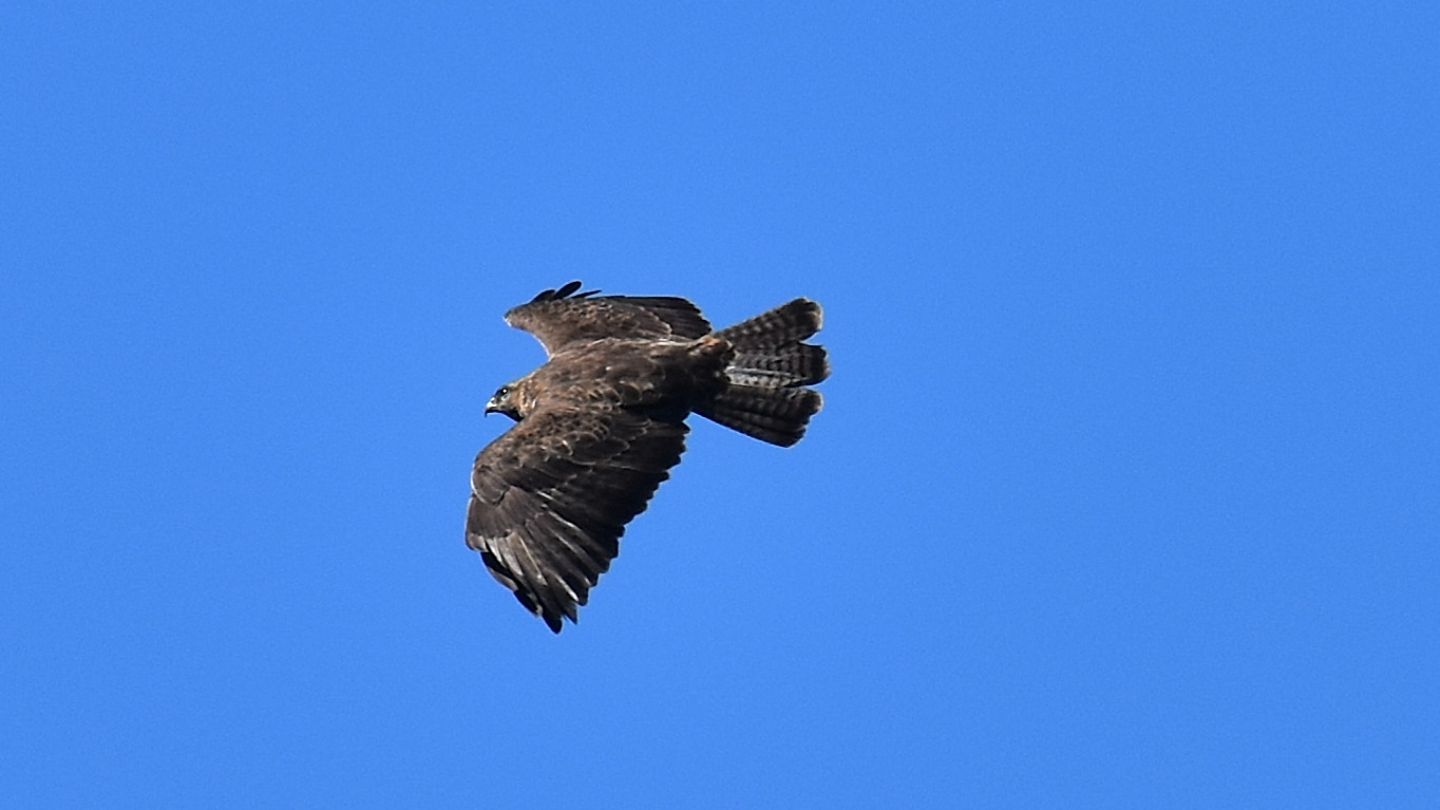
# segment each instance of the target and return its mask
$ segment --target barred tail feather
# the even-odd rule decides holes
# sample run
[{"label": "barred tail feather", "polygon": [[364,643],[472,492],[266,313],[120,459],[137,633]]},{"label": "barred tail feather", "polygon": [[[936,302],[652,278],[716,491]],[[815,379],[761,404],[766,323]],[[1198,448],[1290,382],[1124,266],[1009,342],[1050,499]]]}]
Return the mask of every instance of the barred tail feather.
[{"label": "barred tail feather", "polygon": [[824,347],[800,342],[818,332],[822,322],[822,311],[817,303],[801,298],[714,334],[734,346],[735,354],[726,370],[730,385],[712,401],[696,411],[713,421],[767,442],[781,446],[792,446],[803,436],[810,418],[822,408],[822,398],[819,393],[804,386],[821,382],[829,375],[828,359]]},{"label": "barred tail feather", "polygon": [[822,408],[822,397],[817,391],[801,388],[765,388],[747,385],[733,385],[698,413],[720,424],[772,444],[789,447],[803,438],[809,419]]},{"label": "barred tail feather", "polygon": [[746,384],[764,387],[781,387],[814,384],[822,381],[828,376],[829,368],[824,348],[816,345],[798,343],[771,350],[738,352],[726,371],[732,383]]},{"label": "barred tail feather", "polygon": [[726,339],[739,351],[758,349],[774,349],[799,342],[813,335],[821,328],[823,317],[819,304],[804,298],[798,298],[786,304],[718,332],[717,336]]}]

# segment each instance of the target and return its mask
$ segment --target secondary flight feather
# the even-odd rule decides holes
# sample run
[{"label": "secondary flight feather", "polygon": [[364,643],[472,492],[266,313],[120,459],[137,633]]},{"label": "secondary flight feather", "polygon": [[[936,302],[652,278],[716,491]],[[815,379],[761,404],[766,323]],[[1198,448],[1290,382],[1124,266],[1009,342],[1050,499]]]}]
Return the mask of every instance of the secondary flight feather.
[{"label": "secondary flight feather", "polygon": [[824,380],[830,372],[824,347],[803,342],[821,328],[820,305],[802,297],[724,330],[714,331],[692,302],[678,297],[600,296],[574,281],[506,312],[506,322],[537,337],[550,359],[532,373],[498,388],[484,410],[508,415],[518,423],[478,453],[473,469],[467,521],[467,544],[479,552],[490,573],[557,634],[566,618],[574,623],[590,592],[616,556],[626,525],[641,511],[683,453],[687,416],[692,412],[771,444],[788,447],[799,441],[823,400],[810,386]]}]

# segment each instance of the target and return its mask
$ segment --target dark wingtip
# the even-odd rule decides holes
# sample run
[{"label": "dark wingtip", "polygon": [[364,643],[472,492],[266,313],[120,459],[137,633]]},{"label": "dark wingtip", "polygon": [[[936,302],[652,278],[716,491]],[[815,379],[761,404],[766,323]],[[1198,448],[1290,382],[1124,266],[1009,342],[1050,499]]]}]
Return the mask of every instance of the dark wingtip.
[{"label": "dark wingtip", "polygon": [[582,284],[579,280],[574,280],[556,289],[549,289],[542,291],[533,298],[531,303],[560,300],[568,298],[583,298],[596,294],[600,290],[591,290],[577,293]]}]

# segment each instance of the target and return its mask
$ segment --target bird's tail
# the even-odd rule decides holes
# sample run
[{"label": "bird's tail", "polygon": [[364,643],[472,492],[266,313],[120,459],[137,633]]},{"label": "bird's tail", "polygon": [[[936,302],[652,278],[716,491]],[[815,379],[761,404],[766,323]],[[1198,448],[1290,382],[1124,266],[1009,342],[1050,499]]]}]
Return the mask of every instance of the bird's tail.
[{"label": "bird's tail", "polygon": [[804,386],[822,382],[830,373],[824,347],[801,342],[817,332],[822,326],[822,310],[816,302],[800,298],[716,333],[734,348],[734,356],[725,370],[730,385],[711,402],[697,412],[713,421],[772,444],[789,447],[800,440],[811,417],[821,409],[822,395]]}]

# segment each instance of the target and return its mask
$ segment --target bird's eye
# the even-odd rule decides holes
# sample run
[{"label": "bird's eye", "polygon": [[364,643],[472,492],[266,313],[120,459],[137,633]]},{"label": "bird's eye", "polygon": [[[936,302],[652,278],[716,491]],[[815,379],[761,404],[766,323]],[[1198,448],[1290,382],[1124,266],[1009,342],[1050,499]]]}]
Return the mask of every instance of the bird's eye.
[{"label": "bird's eye", "polygon": [[506,397],[510,393],[510,389],[508,385],[506,386],[502,386],[496,391],[495,396],[497,398],[501,398]]}]

